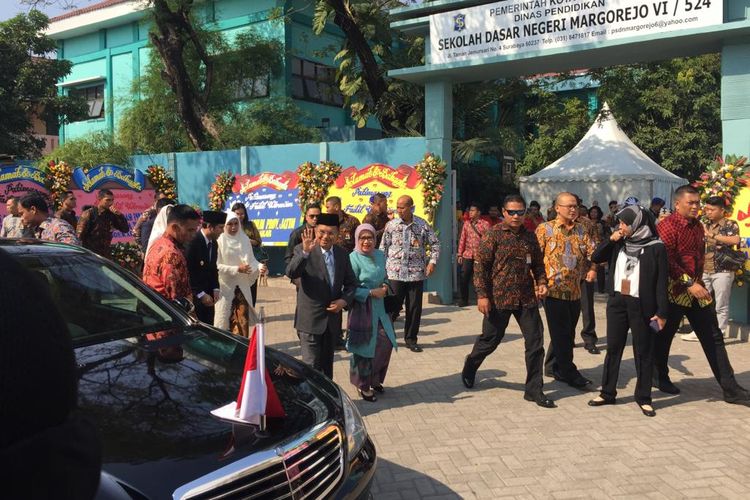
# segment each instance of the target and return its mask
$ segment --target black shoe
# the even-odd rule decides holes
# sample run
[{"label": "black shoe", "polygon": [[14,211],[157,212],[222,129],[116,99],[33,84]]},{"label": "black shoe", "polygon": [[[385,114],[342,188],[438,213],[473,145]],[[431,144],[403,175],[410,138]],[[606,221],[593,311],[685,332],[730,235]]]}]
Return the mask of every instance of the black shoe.
[{"label": "black shoe", "polygon": [[579,374],[572,380],[567,382],[570,386],[580,390],[587,390],[592,385],[592,381],[586,378]]},{"label": "black shoe", "polygon": [[643,408],[646,406],[652,406],[648,404],[644,405],[640,404],[638,404],[643,414],[648,417],[654,417],[656,416],[656,412],[653,408],[649,409]]},{"label": "black shoe", "polygon": [[415,343],[407,343],[406,346],[409,350],[416,353],[423,352],[423,350],[418,344],[414,342]]},{"label": "black shoe", "polygon": [[385,392],[384,388],[382,384],[378,384],[378,385],[372,387],[373,390],[378,393],[382,394]]},{"label": "black shoe", "polygon": [[724,401],[731,404],[738,404],[748,406],[750,406],[750,392],[739,386],[737,388],[730,390],[724,390]]},{"label": "black shoe", "polygon": [[680,389],[672,383],[669,378],[659,378],[655,377],[652,385],[658,388],[662,392],[675,395],[680,393]]},{"label": "black shoe", "polygon": [[588,402],[588,406],[596,407],[608,405],[612,405],[616,404],[616,400],[614,399],[607,399],[600,396],[596,398],[589,401]]},{"label": "black shoe", "polygon": [[534,396],[528,394],[524,394],[524,400],[536,403],[539,406],[545,408],[556,408],[557,406],[554,401],[550,399],[542,393],[538,394],[540,395]]},{"label": "black shoe", "polygon": [[[463,369],[461,375],[462,382],[465,387],[470,389],[473,388],[475,381],[476,371],[472,372],[467,368],[466,360]],[[468,356],[467,359],[468,361]]]},{"label": "black shoe", "polygon": [[601,353],[600,349],[595,345],[587,345],[589,346],[585,346],[586,351],[587,351],[591,354],[597,355]]}]

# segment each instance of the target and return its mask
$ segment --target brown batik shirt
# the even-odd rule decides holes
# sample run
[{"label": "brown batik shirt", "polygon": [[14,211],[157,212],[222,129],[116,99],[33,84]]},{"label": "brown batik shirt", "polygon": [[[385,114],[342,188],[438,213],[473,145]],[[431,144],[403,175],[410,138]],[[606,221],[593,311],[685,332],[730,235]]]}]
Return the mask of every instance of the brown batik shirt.
[{"label": "brown batik shirt", "polygon": [[111,258],[111,244],[113,236],[112,232],[116,230],[124,233],[128,233],[130,229],[127,219],[123,214],[109,210],[100,210],[97,206],[83,212],[78,222],[77,228],[78,238],[80,239],[82,246],[106,258]]},{"label": "brown batik shirt", "polygon": [[491,228],[484,233],[474,258],[474,284],[478,298],[492,298],[492,304],[496,309],[513,310],[536,306],[538,302],[535,291],[535,286],[547,284],[543,255],[536,236],[521,226],[518,232],[514,232],[503,222]]}]

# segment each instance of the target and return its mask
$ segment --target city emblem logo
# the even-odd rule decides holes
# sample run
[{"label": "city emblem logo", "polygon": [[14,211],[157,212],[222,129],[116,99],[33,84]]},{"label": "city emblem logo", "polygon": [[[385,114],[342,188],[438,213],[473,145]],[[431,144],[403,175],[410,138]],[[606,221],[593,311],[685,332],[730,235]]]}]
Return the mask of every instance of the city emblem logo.
[{"label": "city emblem logo", "polygon": [[454,24],[453,28],[455,32],[459,32],[465,30],[466,28],[466,22],[465,15],[461,13],[459,13],[453,17]]}]

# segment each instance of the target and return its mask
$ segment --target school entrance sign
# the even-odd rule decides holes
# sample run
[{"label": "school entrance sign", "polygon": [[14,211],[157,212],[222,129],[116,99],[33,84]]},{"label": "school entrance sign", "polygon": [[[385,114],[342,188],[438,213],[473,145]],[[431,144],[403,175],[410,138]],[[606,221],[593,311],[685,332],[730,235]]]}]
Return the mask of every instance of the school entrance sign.
[{"label": "school entrance sign", "polygon": [[[425,85],[425,139],[428,150],[449,161],[451,157],[452,123],[452,83],[468,82],[659,60],[716,52],[722,54],[721,111],[724,154],[750,156],[750,62],[750,0],[508,0],[497,2],[474,0],[436,0],[432,2],[391,10],[392,28],[425,36],[425,65],[389,71],[389,76]],[[452,302],[451,261],[442,257],[437,269],[444,286],[438,291],[443,302]],[[439,228],[449,228],[454,214],[454,193],[446,189],[437,220]],[[747,324],[750,304],[746,289],[733,296],[732,318]],[[452,255],[451,242],[441,241],[441,256]]]},{"label": "school entrance sign", "polygon": [[430,16],[430,42],[432,63],[437,64],[495,55],[536,52],[542,49],[561,48],[608,40],[626,39],[636,34],[662,33],[721,24],[723,20],[723,0],[508,0]]}]

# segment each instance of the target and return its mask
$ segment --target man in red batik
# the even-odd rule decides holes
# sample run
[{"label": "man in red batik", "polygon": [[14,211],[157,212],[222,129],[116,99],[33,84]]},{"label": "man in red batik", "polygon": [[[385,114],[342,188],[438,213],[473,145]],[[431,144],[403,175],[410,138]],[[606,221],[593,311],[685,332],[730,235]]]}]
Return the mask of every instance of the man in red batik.
[{"label": "man in red batik", "polygon": [[190,206],[182,204],[174,206],[167,216],[164,232],[153,244],[146,254],[144,265],[143,280],[146,284],[169,300],[184,299],[192,303],[192,292],[189,281],[187,262],[181,248],[195,236],[200,224],[200,215]]}]

